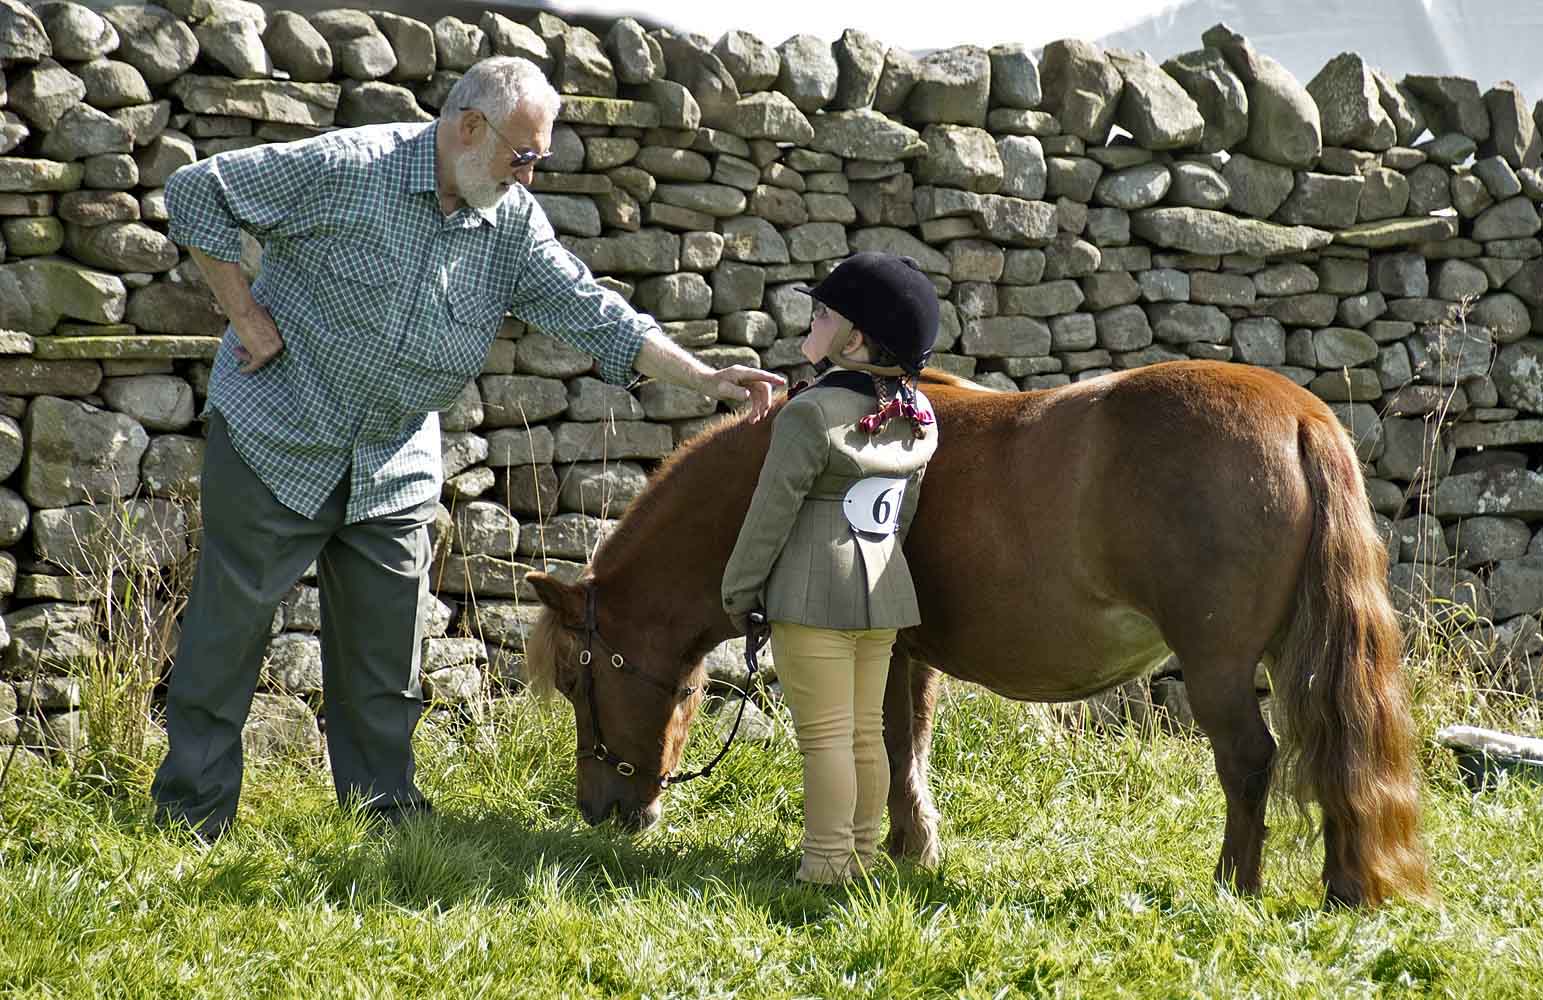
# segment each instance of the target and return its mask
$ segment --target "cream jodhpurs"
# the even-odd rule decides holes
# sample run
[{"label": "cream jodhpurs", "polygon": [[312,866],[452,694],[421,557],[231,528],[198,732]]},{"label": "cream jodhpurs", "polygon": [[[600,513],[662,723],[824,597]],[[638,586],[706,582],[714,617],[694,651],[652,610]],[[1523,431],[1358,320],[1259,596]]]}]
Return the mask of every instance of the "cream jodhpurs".
[{"label": "cream jodhpurs", "polygon": [[774,621],[771,639],[777,674],[793,718],[803,763],[805,831],[798,879],[817,882],[839,881],[866,870],[875,856],[888,792],[889,768],[883,740],[882,707],[896,629],[834,630]]}]

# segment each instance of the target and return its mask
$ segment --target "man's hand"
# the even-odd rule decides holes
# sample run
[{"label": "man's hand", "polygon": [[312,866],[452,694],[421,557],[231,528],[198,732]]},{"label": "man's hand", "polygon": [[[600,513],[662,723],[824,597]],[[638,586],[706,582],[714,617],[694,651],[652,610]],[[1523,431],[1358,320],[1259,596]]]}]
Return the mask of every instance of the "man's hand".
[{"label": "man's hand", "polygon": [[220,260],[209,256],[194,246],[189,252],[230,322],[239,342],[234,353],[242,363],[239,371],[249,374],[257,371],[284,351],[284,342],[270,313],[254,299],[249,283],[238,262]]},{"label": "man's hand", "polygon": [[253,307],[238,319],[233,319],[232,324],[240,343],[235,349],[236,356],[242,362],[240,372],[250,374],[260,369],[284,351],[285,344],[270,314],[264,307],[253,303]]},{"label": "man's hand", "polygon": [[704,390],[707,394],[732,403],[750,402],[751,421],[758,421],[769,411],[774,390],[786,385],[786,378],[775,373],[739,365],[735,365],[712,373],[706,377]]},{"label": "man's hand", "polygon": [[777,374],[742,365],[713,370],[672,341],[659,328],[653,328],[646,334],[641,348],[634,362],[634,367],[642,374],[693,389],[710,397],[736,404],[749,403],[752,420],[759,420],[769,411],[774,390],[786,384],[786,379]]}]

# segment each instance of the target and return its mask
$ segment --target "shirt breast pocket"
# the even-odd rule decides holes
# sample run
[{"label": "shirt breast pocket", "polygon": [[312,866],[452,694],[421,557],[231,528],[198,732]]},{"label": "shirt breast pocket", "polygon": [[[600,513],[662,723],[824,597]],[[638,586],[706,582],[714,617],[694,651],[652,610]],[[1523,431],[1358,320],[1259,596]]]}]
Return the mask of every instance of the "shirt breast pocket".
[{"label": "shirt breast pocket", "polygon": [[399,262],[385,250],[354,241],[338,240],[328,247],[325,256],[325,276],[321,292],[324,308],[335,321],[344,326],[362,326],[374,330],[383,330],[392,303],[400,271]]},{"label": "shirt breast pocket", "polygon": [[503,302],[497,298],[487,289],[471,287],[464,283],[450,284],[447,294],[448,309],[452,325],[457,333],[464,333],[475,338],[486,338],[492,335],[505,310]]},{"label": "shirt breast pocket", "polygon": [[504,311],[502,304],[485,290],[453,284],[447,292],[448,321],[442,334],[420,345],[420,353],[407,359],[417,370],[416,378],[409,380],[407,392],[412,398],[403,400],[410,408],[425,411],[443,409],[453,403],[466,384],[481,371],[489,345]]}]

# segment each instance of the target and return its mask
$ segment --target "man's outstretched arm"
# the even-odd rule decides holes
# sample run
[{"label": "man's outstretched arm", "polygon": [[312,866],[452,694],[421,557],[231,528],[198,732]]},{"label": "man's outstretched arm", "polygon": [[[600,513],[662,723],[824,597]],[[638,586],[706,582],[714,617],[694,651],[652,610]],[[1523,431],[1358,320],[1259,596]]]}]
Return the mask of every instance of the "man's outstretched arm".
[{"label": "man's outstretched arm", "polygon": [[661,331],[655,329],[646,334],[641,348],[633,363],[636,370],[641,374],[691,388],[711,397],[733,403],[749,403],[753,419],[760,419],[769,409],[772,394],[776,388],[785,384],[785,379],[778,374],[740,365],[714,370],[665,336]]}]

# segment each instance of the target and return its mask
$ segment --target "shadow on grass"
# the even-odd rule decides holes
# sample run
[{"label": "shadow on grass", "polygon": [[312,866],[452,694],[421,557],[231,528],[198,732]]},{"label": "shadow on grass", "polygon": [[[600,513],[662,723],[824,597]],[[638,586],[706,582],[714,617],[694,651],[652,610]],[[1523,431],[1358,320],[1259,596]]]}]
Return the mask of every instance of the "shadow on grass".
[{"label": "shadow on grass", "polygon": [[[713,899],[759,912],[770,922],[792,927],[808,925],[875,893],[921,911],[979,898],[980,888],[962,881],[950,868],[927,869],[882,857],[873,878],[840,887],[815,887],[793,881],[797,852],[778,823],[727,827],[720,843],[703,843],[699,830],[688,840],[664,827],[631,837],[609,823],[594,829],[541,804],[518,815],[470,800],[448,802],[437,812],[393,828],[337,809],[321,782],[295,783],[287,797],[264,800],[259,808],[246,807],[229,833],[212,845],[203,845],[187,829],[156,826],[143,788],[129,794],[73,782],[48,782],[48,793],[24,798],[36,807],[9,818],[6,831],[17,856],[44,859],[104,875],[131,856],[158,875],[164,900],[187,905],[330,905],[362,910],[387,904],[415,910],[504,903],[514,905],[559,897],[584,907],[609,899]],[[571,794],[571,786],[558,781],[549,790],[553,801]],[[1029,906],[1058,909],[1056,900],[1023,900]]]},{"label": "shadow on grass", "polygon": [[[519,901],[531,896],[543,879],[556,879],[585,896],[617,892],[639,896],[702,897],[721,895],[765,914],[773,922],[796,928],[819,920],[853,896],[879,885],[889,894],[911,899],[918,911],[961,903],[978,892],[952,877],[946,868],[932,869],[882,859],[872,879],[835,887],[810,886],[792,879],[798,858],[775,829],[735,834],[733,846],[683,845],[663,832],[629,836],[609,824],[592,829],[575,824],[562,828],[538,830],[499,814],[474,816],[442,811],[384,835],[384,860],[394,884],[391,901],[404,906],[447,905],[466,898]],[[461,878],[420,878],[424,871],[442,865],[447,854],[464,858]],[[425,860],[425,852],[440,854],[438,863]],[[457,882],[461,885],[453,896],[444,892]]]},{"label": "shadow on grass", "polygon": [[[728,824],[719,842],[704,842],[700,830],[683,837],[666,827],[631,836],[608,824],[593,828],[544,805],[515,814],[473,799],[447,802],[439,811],[393,828],[336,809],[319,784],[243,817],[226,837],[211,847],[200,847],[185,831],[163,830],[151,824],[147,802],[73,786],[63,798],[74,805],[35,832],[18,830],[24,853],[100,866],[99,834],[123,836],[120,851],[155,856],[175,869],[173,895],[193,905],[323,904],[361,911],[380,906],[442,910],[464,905],[528,905],[559,900],[583,907],[639,900],[704,900],[755,911],[770,923],[796,930],[859,907],[881,904],[918,913],[997,902],[1040,921],[1080,923],[1096,919],[1109,900],[1106,889],[1084,881],[1058,885],[1007,883],[947,862],[931,869],[881,856],[872,878],[837,887],[808,886],[793,880],[798,854],[782,824]],[[1161,912],[1182,907],[1172,884],[1138,878],[1128,888]],[[58,820],[76,830],[61,837]],[[561,782],[548,791],[562,796]]]}]

